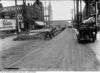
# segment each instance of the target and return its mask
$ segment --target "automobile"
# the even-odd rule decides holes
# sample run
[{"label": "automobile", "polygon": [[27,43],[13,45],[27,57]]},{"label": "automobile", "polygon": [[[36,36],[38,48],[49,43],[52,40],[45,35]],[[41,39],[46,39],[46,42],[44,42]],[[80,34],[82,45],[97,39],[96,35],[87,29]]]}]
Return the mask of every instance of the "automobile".
[{"label": "automobile", "polygon": [[69,23],[68,28],[72,28],[72,24],[70,24]]}]

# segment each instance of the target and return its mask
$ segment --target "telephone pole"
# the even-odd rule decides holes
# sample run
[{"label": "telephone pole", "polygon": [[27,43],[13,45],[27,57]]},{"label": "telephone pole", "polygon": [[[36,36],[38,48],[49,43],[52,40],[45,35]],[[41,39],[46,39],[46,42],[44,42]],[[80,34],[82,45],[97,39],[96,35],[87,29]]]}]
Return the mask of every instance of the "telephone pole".
[{"label": "telephone pole", "polygon": [[77,12],[77,25],[79,29],[79,0],[76,0],[76,4]]},{"label": "telephone pole", "polygon": [[45,28],[47,25],[47,21],[46,10],[46,0],[45,2],[45,6],[44,9],[45,7],[44,11],[45,23]]},{"label": "telephone pole", "polygon": [[75,0],[74,1],[74,18],[75,20],[76,9],[75,10],[76,7]]},{"label": "telephone pole", "polygon": [[26,0],[23,0],[23,8],[22,13],[24,26],[24,31],[27,29],[26,24]]},{"label": "telephone pole", "polygon": [[17,4],[17,0],[15,0],[15,4],[16,10],[16,25],[17,35],[19,32],[19,28],[18,21],[18,17],[17,6],[18,8]]},{"label": "telephone pole", "polygon": [[50,0],[49,0],[49,4],[48,8],[49,20],[48,18],[49,22],[49,26],[50,28],[51,21],[50,23],[51,19],[51,5]]},{"label": "telephone pole", "polygon": [[82,0],[80,0],[80,16],[79,14],[80,18],[80,22],[82,23]]}]

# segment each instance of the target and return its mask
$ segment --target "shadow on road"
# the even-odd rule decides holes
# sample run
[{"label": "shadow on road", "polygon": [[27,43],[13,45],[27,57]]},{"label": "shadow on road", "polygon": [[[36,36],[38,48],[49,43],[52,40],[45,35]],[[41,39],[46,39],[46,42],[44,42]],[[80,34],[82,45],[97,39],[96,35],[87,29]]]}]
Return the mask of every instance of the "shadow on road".
[{"label": "shadow on road", "polygon": [[81,44],[85,44],[94,43],[93,41],[89,40],[81,40],[81,41],[77,43]]}]

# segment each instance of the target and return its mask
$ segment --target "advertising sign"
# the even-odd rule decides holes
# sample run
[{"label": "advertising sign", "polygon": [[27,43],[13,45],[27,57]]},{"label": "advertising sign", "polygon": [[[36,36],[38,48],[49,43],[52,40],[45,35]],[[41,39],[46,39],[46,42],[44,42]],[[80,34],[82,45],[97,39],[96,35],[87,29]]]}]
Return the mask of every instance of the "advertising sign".
[{"label": "advertising sign", "polygon": [[16,20],[12,19],[0,19],[0,31],[5,30],[12,30],[16,29]]}]

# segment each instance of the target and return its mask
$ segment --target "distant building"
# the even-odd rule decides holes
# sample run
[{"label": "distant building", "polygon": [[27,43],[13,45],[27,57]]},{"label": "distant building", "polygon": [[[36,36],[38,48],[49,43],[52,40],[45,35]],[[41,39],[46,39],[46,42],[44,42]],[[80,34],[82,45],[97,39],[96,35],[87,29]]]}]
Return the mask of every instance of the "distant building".
[{"label": "distant building", "polygon": [[44,8],[42,2],[38,1],[40,0],[35,0],[37,1],[33,4],[33,17],[35,20],[44,21]]},{"label": "distant building", "polygon": [[[33,10],[32,16],[33,14],[32,18],[36,21],[40,21],[44,22],[44,8],[42,2],[39,1],[39,0],[35,0],[37,1],[33,4],[32,8],[33,8],[32,12]],[[40,26],[36,24],[34,26],[35,29],[43,28],[45,26]]]}]

